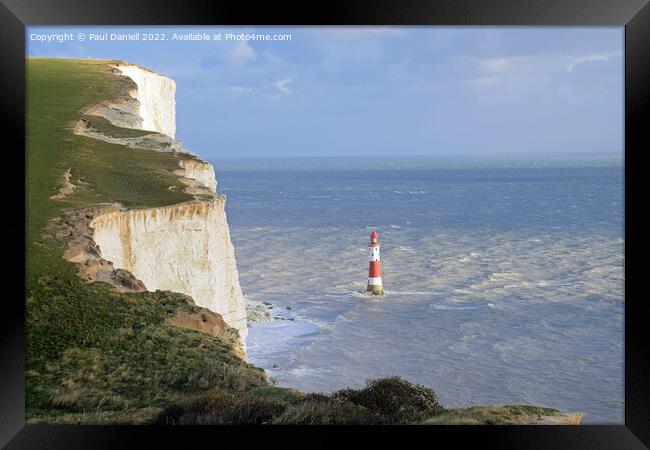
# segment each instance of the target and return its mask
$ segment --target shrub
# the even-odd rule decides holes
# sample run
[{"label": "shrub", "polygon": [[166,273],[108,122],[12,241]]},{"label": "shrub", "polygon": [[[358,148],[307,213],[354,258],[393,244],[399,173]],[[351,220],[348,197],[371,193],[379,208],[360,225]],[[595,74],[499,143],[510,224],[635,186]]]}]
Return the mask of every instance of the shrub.
[{"label": "shrub", "polygon": [[363,389],[347,389],[339,391],[333,394],[333,398],[344,399],[356,405],[364,407],[380,416],[384,423],[408,423],[418,421],[439,413],[443,410],[434,391],[428,387],[408,382],[398,377],[391,377],[375,380],[369,380]]},{"label": "shrub", "polygon": [[334,399],[324,396],[325,398],[319,398],[301,399],[288,408],[279,416],[272,420],[272,424],[283,425],[366,425],[379,423],[378,417],[367,409],[342,399]]},{"label": "shrub", "polygon": [[223,392],[217,391],[198,399],[186,406],[172,406],[160,413],[153,423],[163,425],[227,425],[231,424],[254,425],[269,423],[273,417],[282,413],[286,407],[284,403],[246,394],[239,394],[234,396]]},{"label": "shrub", "polygon": [[280,390],[268,386],[263,389],[257,387],[247,392],[237,391],[230,393],[216,391],[203,396],[184,406],[172,406],[160,413],[153,424],[267,424],[290,425],[351,425],[400,424],[417,422],[436,415],[443,411],[433,390],[424,386],[413,384],[396,377],[368,381],[365,387],[358,389],[345,389],[330,395],[318,393],[309,393],[296,398],[297,393],[290,390]]},{"label": "shrub", "polygon": [[178,405],[172,405],[161,412],[152,422],[152,424],[157,425],[173,425],[178,424],[185,411],[185,407]]}]

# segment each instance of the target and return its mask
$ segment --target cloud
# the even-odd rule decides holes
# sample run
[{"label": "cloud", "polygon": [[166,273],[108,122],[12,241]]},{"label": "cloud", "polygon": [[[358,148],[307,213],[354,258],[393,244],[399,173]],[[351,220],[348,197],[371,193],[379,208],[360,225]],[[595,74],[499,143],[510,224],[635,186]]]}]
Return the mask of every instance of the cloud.
[{"label": "cloud", "polygon": [[483,99],[498,100],[513,100],[525,97],[535,90],[547,83],[553,71],[557,72],[561,70],[556,57],[544,55],[536,56],[513,56],[494,58],[480,58],[471,60],[473,75],[466,80],[466,84]]},{"label": "cloud", "polygon": [[589,54],[571,58],[569,62],[567,63],[565,68],[568,73],[572,73],[573,70],[577,65],[590,62],[607,62],[611,57],[619,56],[622,52],[605,52],[601,53],[597,53]]},{"label": "cloud", "polygon": [[[621,56],[621,51],[598,52],[568,56],[564,53],[545,53],[534,55],[505,56],[493,58],[476,58],[468,59],[469,76],[465,80],[465,84],[481,99],[505,101],[539,98],[540,90],[550,85],[567,82],[566,73],[571,73],[580,64],[595,62],[605,62],[616,56]],[[576,102],[576,93],[566,94],[566,101]],[[593,100],[597,99],[594,95],[582,98]]]},{"label": "cloud", "polygon": [[288,78],[285,79],[274,81],[274,86],[280,95],[289,95],[291,92],[289,88],[289,86],[293,81],[292,79]]},{"label": "cloud", "polygon": [[240,65],[249,60],[255,59],[257,56],[257,54],[251,46],[245,41],[238,41],[235,45],[229,54],[229,61],[234,64]]}]

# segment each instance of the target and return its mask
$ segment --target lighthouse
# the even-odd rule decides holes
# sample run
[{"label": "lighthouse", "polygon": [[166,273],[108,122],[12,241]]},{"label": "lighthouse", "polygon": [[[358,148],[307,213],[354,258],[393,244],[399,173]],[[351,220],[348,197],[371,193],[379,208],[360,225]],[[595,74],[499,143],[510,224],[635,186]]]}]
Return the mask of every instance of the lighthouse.
[{"label": "lighthouse", "polygon": [[369,274],[367,290],[367,294],[378,295],[382,295],[384,294],[381,275],[380,248],[381,245],[378,240],[378,234],[373,231],[370,237],[370,241],[368,245],[370,250],[369,259]]}]

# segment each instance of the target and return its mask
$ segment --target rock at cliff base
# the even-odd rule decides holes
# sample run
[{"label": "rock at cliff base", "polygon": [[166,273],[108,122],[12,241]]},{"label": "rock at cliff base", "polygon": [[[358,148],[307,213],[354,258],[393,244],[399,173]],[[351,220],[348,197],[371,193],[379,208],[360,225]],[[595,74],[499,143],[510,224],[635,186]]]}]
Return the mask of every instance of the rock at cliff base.
[{"label": "rock at cliff base", "polygon": [[112,272],[112,280],[115,285],[120,286],[130,291],[137,292],[142,292],[147,290],[143,282],[135,277],[132,273],[122,269],[117,269]]}]

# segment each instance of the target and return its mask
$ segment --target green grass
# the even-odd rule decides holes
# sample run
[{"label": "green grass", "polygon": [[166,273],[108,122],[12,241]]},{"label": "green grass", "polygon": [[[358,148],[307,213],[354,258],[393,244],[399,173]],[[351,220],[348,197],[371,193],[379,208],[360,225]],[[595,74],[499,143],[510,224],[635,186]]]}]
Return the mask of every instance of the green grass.
[{"label": "green grass", "polygon": [[[70,128],[81,116],[80,109],[106,99],[116,98],[132,87],[130,83],[113,75],[107,61],[27,58],[27,62],[26,285],[26,415],[31,422],[78,423],[138,423],[148,420],[169,405],[218,388],[233,392],[265,384],[263,372],[239,359],[223,341],[205,334],[165,325],[164,320],[180,308],[193,310],[182,295],[166,292],[119,294],[104,283],[85,284],[76,274],[76,267],[62,258],[65,242],[45,239],[42,235],[49,220],[67,209],[117,201],[128,207],[148,207],[172,204],[191,199],[182,189],[182,185],[170,171],[178,167],[178,155],[129,148],[75,135]],[[49,199],[58,191],[64,172],[71,169],[74,193],[61,201]],[[142,132],[111,127],[111,133],[131,136]],[[106,123],[93,117],[93,124],[106,131]]]},{"label": "green grass", "polygon": [[302,398],[305,394],[293,388],[287,388],[265,385],[260,385],[256,386],[253,386],[248,389],[248,393],[255,396],[267,399],[267,400],[283,402],[291,402]]},{"label": "green grass", "polygon": [[532,417],[557,414],[560,411],[554,409],[525,405],[499,405],[495,406],[473,406],[466,408],[452,409],[448,409],[439,414],[429,418],[422,422],[423,424],[434,425],[438,424],[451,425],[507,425],[520,424],[527,421]]},{"label": "green grass", "polygon": [[[59,266],[59,253],[36,243],[48,221],[63,209],[107,202],[119,202],[129,207],[167,205],[191,199],[175,176],[164,170],[177,168],[178,155],[129,148],[75,135],[70,128],[81,116],[80,109],[105,99],[116,98],[133,86],[113,75],[107,61],[28,58],[26,66],[27,78],[26,129],[26,233],[28,288],[34,283],[34,277],[53,266]],[[72,174],[72,183],[77,186],[73,195],[58,201],[49,199],[58,191],[64,172],[70,168]],[[177,186],[169,191],[168,186]]]},{"label": "green grass", "polygon": [[87,121],[90,127],[96,131],[110,137],[117,138],[131,138],[144,136],[154,134],[158,134],[150,131],[117,127],[106,119],[100,116],[90,115],[83,115],[83,119]]}]

